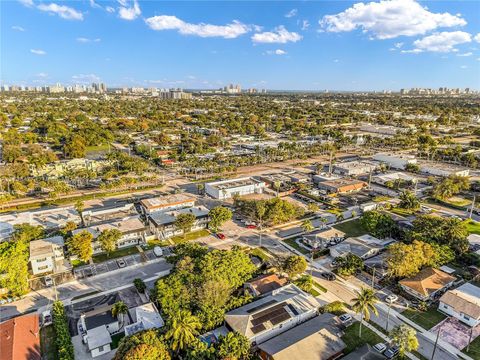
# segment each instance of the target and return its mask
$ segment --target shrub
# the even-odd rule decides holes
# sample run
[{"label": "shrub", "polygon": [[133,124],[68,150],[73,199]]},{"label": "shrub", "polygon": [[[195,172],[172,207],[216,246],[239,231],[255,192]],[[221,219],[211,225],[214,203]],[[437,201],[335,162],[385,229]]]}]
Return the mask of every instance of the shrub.
[{"label": "shrub", "polygon": [[58,360],[74,360],[74,350],[70,333],[69,334],[68,323],[64,308],[63,303],[59,301],[53,303],[52,311],[53,319],[53,324],[55,332],[56,342],[58,353]]}]

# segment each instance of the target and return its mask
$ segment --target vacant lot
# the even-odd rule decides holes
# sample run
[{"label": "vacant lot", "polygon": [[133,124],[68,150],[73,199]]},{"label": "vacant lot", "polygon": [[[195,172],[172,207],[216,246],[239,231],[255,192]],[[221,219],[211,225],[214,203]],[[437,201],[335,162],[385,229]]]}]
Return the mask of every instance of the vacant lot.
[{"label": "vacant lot", "polygon": [[357,219],[337,224],[333,227],[345,233],[347,237],[351,237],[360,236],[366,234],[367,232],[362,225],[360,219]]}]

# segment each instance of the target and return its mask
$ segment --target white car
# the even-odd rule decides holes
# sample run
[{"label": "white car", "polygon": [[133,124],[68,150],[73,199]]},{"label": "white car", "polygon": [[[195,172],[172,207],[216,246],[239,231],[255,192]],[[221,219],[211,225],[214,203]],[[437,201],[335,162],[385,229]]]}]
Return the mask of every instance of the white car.
[{"label": "white car", "polygon": [[382,353],[387,349],[387,346],[383,343],[379,343],[373,346],[373,347],[377,352]]},{"label": "white car", "polygon": [[53,279],[49,276],[47,276],[44,278],[45,284],[48,287],[50,287],[54,285]]},{"label": "white car", "polygon": [[342,314],[339,318],[340,322],[345,325],[351,323],[352,321],[352,316],[349,314]]},{"label": "white car", "polygon": [[155,255],[155,256],[159,257],[163,256],[163,251],[161,247],[159,246],[155,246],[153,249],[153,251]]},{"label": "white car", "polygon": [[392,304],[398,300],[398,296],[394,295],[395,294],[392,294],[388,295],[385,299],[385,301],[391,304]]}]

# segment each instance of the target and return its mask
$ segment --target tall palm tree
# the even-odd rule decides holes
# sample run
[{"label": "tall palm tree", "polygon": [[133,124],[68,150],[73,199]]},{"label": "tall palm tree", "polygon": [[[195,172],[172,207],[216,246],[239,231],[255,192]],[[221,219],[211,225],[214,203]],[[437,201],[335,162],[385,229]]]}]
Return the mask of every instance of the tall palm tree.
[{"label": "tall palm tree", "polygon": [[128,311],[128,306],[122,301],[117,301],[113,306],[111,310],[113,316],[117,318],[119,322],[119,327],[122,327],[124,324],[124,316]]},{"label": "tall palm tree", "polygon": [[309,232],[313,230],[315,228],[310,220],[304,220],[301,226],[304,232]]},{"label": "tall palm tree", "polygon": [[170,318],[169,325],[169,329],[165,335],[166,339],[171,339],[171,344],[172,350],[177,352],[184,349],[195,340],[196,336],[198,335],[202,325],[197,317],[191,314],[191,312],[187,310],[181,310]]},{"label": "tall palm tree", "polygon": [[356,291],[357,297],[353,299],[353,304],[352,308],[357,314],[361,314],[361,318],[359,330],[359,336],[361,337],[362,324],[364,319],[368,321],[370,318],[370,313],[371,311],[378,316],[378,312],[375,305],[378,300],[375,295],[374,289],[366,288],[362,287],[360,291]]}]

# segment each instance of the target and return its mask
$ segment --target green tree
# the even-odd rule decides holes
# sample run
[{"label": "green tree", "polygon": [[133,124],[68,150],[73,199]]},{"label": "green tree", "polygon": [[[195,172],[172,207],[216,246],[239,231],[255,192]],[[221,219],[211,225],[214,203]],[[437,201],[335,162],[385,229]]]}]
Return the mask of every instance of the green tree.
[{"label": "green tree", "polygon": [[452,175],[448,177],[441,180],[441,181],[434,185],[432,192],[433,197],[442,200],[446,200],[452,197],[460,192],[464,190],[468,190],[470,187],[470,183],[468,177]]},{"label": "green tree", "polygon": [[350,253],[345,256],[336,258],[336,261],[338,265],[337,272],[338,270],[338,274],[345,276],[350,276],[354,274],[359,270],[362,270],[364,266],[363,260],[359,257]]},{"label": "green tree", "polygon": [[320,208],[317,204],[312,202],[307,205],[307,210],[312,213],[315,213],[319,211],[320,209]]},{"label": "green tree", "polygon": [[310,293],[313,287],[313,279],[311,275],[306,275],[303,275],[294,281],[295,285],[296,285],[301,289],[306,292]]},{"label": "green tree", "polygon": [[120,327],[123,327],[124,321],[124,316],[128,311],[128,307],[123,301],[119,301],[115,303],[114,304],[111,310],[112,316],[116,317],[119,321],[120,325]]},{"label": "green tree", "polygon": [[178,352],[186,349],[189,345],[193,343],[195,339],[199,334],[199,330],[201,329],[202,325],[197,317],[191,314],[191,312],[187,310],[182,310],[170,317],[168,324],[168,329],[165,336],[170,342],[172,351]]},{"label": "green tree", "polygon": [[102,250],[106,252],[108,256],[109,256],[111,252],[113,252],[116,248],[118,240],[121,238],[122,234],[118,229],[111,228],[113,229],[107,229],[101,232],[97,239],[101,246]]},{"label": "green tree", "polygon": [[93,252],[92,244],[93,236],[90,232],[85,230],[75,234],[69,241],[68,239],[67,245],[69,250],[72,254],[77,256],[81,261],[87,262],[91,259]]},{"label": "green tree", "polygon": [[309,232],[313,230],[315,228],[310,220],[304,220],[301,226],[304,232]]},{"label": "green tree", "polygon": [[394,343],[398,345],[401,357],[403,357],[406,352],[410,352],[418,349],[419,343],[416,335],[416,331],[411,327],[405,324],[401,324],[392,329],[390,336]]},{"label": "green tree", "polygon": [[300,274],[302,274],[307,268],[307,262],[304,257],[296,255],[290,255],[285,261],[283,265],[283,267],[284,271],[288,274],[290,278],[293,278]]},{"label": "green tree", "polygon": [[65,156],[69,158],[81,158],[85,157],[86,149],[86,147],[84,139],[79,135],[74,135],[66,141],[63,148]]},{"label": "green tree", "polygon": [[146,288],[147,288],[145,283],[142,279],[138,278],[134,279],[133,283],[139,293],[145,293]]},{"label": "green tree", "polygon": [[356,291],[356,298],[352,299],[353,303],[352,308],[357,314],[361,314],[361,319],[359,329],[359,337],[361,338],[362,325],[364,320],[369,321],[371,312],[378,316],[378,312],[375,306],[378,300],[375,295],[375,293],[372,289],[363,287],[360,291]]},{"label": "green tree", "polygon": [[[128,352],[132,351],[128,356],[132,359],[145,360],[143,359],[152,360],[170,360],[171,358],[169,354],[168,349],[163,339],[155,329],[140,332],[130,336],[127,336],[120,340],[114,359],[117,360],[126,360]],[[148,347],[143,347],[139,349],[131,351],[141,345],[147,345]],[[141,355],[145,357],[133,357]]]},{"label": "green tree", "polygon": [[237,332],[230,332],[225,336],[220,337],[218,344],[218,355],[220,359],[229,360],[241,360],[248,359],[250,354],[250,343],[248,339],[243,335]]},{"label": "green tree", "polygon": [[400,200],[399,207],[405,209],[407,209],[416,210],[420,208],[420,202],[413,192],[409,191],[403,191],[400,195]]},{"label": "green tree", "polygon": [[226,222],[232,219],[232,211],[229,209],[225,207],[221,206],[216,206],[218,207],[215,207],[209,211],[209,226],[213,231],[217,232],[219,227],[220,227]]},{"label": "green tree", "polygon": [[394,221],[390,215],[377,211],[373,210],[364,213],[361,218],[361,223],[364,228],[371,234],[377,237],[381,238],[385,238],[391,236],[396,229],[396,225]]},{"label": "green tree", "polygon": [[189,213],[183,213],[178,215],[175,221],[175,227],[183,232],[185,238],[187,233],[190,232],[192,227],[195,222],[196,219],[194,215]]}]

